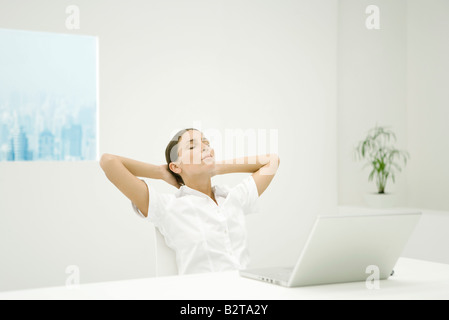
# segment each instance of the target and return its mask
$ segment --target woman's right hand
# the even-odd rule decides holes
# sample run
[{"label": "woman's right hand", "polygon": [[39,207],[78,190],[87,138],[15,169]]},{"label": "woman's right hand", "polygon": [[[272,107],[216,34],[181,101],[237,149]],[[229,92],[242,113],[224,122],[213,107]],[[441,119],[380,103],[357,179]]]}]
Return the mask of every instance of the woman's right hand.
[{"label": "woman's right hand", "polygon": [[167,164],[163,165],[160,165],[160,167],[162,179],[164,181],[171,185],[175,186],[178,190],[181,187],[174,176],[172,174]]}]

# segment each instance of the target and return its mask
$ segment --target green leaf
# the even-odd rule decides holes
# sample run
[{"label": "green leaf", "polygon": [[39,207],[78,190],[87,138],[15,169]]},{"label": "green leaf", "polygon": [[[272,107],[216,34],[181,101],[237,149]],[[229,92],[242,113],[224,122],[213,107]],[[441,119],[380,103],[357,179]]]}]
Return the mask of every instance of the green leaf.
[{"label": "green leaf", "polygon": [[[401,172],[402,170],[400,163],[403,161],[405,166],[410,155],[407,151],[401,151],[395,148],[392,142],[397,140],[396,134],[387,126],[379,126],[376,122],[376,126],[367,132],[366,138],[358,143],[355,151],[358,158],[367,160],[367,161],[363,168],[369,166],[373,167],[369,175],[369,181],[373,181],[375,175],[376,177],[376,183],[380,191],[384,189],[389,177],[396,183],[396,171]],[[399,163],[394,160],[398,159]]]},{"label": "green leaf", "polygon": [[368,163],[365,164],[362,168],[363,171],[366,167],[373,165],[372,164],[368,162]]},{"label": "green leaf", "polygon": [[369,182],[373,181],[373,178],[376,171],[374,170],[373,169],[369,176],[368,180]]}]

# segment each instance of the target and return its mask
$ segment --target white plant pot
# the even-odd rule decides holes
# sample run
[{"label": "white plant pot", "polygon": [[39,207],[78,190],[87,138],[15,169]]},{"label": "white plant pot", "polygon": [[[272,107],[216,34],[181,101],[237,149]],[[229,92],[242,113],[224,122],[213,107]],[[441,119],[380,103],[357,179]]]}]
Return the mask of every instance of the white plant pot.
[{"label": "white plant pot", "polygon": [[391,208],[395,206],[397,202],[397,197],[395,194],[387,193],[383,194],[375,193],[368,193],[370,194],[365,194],[364,198],[367,205],[372,208],[376,208],[380,209]]}]

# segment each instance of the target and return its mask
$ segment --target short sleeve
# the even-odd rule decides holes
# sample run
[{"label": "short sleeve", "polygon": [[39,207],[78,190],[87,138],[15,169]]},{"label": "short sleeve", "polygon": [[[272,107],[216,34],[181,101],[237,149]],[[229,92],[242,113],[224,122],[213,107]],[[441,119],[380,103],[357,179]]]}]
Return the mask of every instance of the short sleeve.
[{"label": "short sleeve", "polygon": [[244,211],[245,215],[256,213],[260,213],[259,196],[257,186],[252,176],[245,179],[232,190],[230,191],[236,196]]},{"label": "short sleeve", "polygon": [[148,215],[146,218],[143,214],[132,201],[132,207],[134,211],[138,216],[151,222],[158,226],[165,213],[166,208],[170,202],[174,200],[175,196],[171,194],[160,193],[145,179],[140,179],[147,184],[149,192],[149,198]]}]

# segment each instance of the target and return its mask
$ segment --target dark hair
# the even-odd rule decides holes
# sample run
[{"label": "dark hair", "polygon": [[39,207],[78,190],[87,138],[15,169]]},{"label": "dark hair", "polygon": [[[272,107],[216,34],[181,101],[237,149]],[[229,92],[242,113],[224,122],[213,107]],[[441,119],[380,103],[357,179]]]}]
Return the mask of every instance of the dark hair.
[{"label": "dark hair", "polygon": [[[165,155],[168,166],[171,162],[174,162],[178,160],[178,145],[179,141],[184,133],[193,130],[200,132],[200,131],[194,128],[189,128],[181,130],[171,139],[171,140],[167,146],[165,151]],[[184,181],[180,175],[174,172],[169,168],[170,173],[174,176],[177,181],[181,186],[185,185]]]}]

